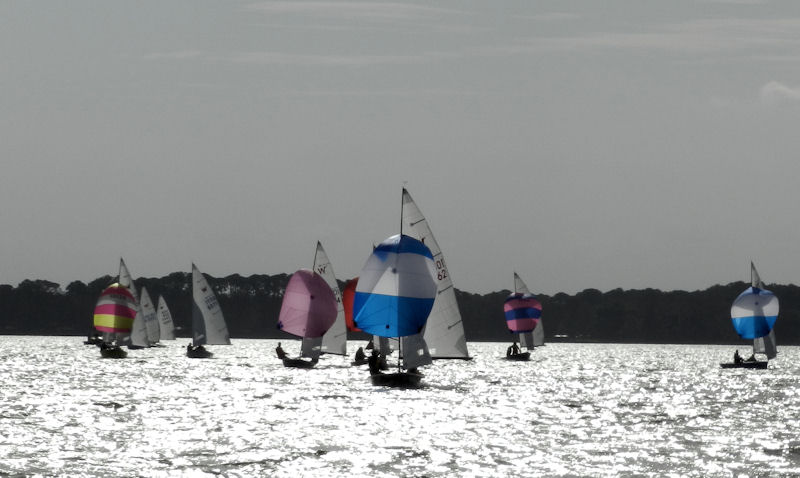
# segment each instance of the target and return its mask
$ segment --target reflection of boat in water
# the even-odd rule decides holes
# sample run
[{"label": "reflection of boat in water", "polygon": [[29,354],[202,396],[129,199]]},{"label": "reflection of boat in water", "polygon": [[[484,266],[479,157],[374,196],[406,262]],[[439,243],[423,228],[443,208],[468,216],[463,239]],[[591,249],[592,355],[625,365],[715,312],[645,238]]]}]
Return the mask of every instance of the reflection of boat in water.
[{"label": "reflection of boat in water", "polygon": [[292,275],[285,290],[277,325],[280,330],[303,338],[303,348],[302,355],[311,359],[293,358],[286,356],[279,344],[277,351],[285,367],[302,368],[311,368],[315,366],[321,353],[323,337],[337,319],[339,301],[330,286],[321,275],[307,269],[300,269]]},{"label": "reflection of boat in water", "polygon": [[99,345],[101,356],[105,358],[124,358],[128,354],[119,347],[119,337],[130,332],[133,321],[137,313],[135,300],[130,290],[118,283],[114,283],[102,291],[94,310],[94,326],[103,336],[103,340]]},{"label": "reflection of boat in water", "polygon": [[[388,338],[418,336],[424,327],[436,297],[435,269],[431,252],[420,240],[400,234],[387,239],[375,247],[361,272],[356,289],[353,309],[355,325],[366,333]],[[419,385],[422,377],[410,360],[414,358],[408,351],[403,357],[404,339],[398,342],[403,361],[398,361],[398,372],[384,373],[380,370],[378,353],[374,348],[369,359],[371,381],[374,386],[411,387]]]},{"label": "reflection of boat in water", "polygon": [[205,277],[193,263],[192,266],[192,292],[193,296],[192,319],[192,343],[187,348],[186,356],[190,358],[212,358],[213,353],[205,349],[204,345],[231,345],[230,338],[222,311],[216,296]]},{"label": "reflection of boat in water", "polygon": [[518,337],[521,344],[527,347],[529,351],[523,352],[517,347],[516,337],[513,344],[508,348],[505,359],[515,361],[527,361],[530,357],[530,352],[534,347],[534,338],[533,333],[536,329],[540,320],[542,307],[539,301],[531,294],[526,286],[515,271],[514,275],[515,283],[515,291],[507,297],[504,303],[504,313],[507,327],[511,333]]},{"label": "reflection of boat in water", "polygon": [[[779,302],[776,296],[770,291],[766,290],[753,263],[751,261],[751,286],[740,294],[735,300],[731,308],[731,318],[737,334],[744,339],[753,340],[753,353],[749,359],[743,361],[736,350],[733,362],[721,363],[721,368],[735,368],[766,369],[769,361],[777,356],[776,338],[773,328],[779,312]],[[755,358],[757,354],[766,356],[767,360],[761,362]]]},{"label": "reflection of boat in water", "polygon": [[103,340],[101,335],[97,333],[93,333],[95,334],[90,334],[87,336],[87,340],[83,341],[84,345],[94,345],[98,346],[102,344]]}]

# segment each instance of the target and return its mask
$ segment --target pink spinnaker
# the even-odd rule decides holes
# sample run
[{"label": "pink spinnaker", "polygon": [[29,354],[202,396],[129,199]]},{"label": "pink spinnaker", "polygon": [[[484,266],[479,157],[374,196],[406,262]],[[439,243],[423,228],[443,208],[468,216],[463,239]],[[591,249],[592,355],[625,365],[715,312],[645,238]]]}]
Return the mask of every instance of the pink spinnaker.
[{"label": "pink spinnaker", "polygon": [[336,298],[331,288],[321,276],[307,269],[300,269],[292,275],[286,287],[278,320],[278,328],[291,334],[306,338],[321,337],[334,323],[338,314]]}]

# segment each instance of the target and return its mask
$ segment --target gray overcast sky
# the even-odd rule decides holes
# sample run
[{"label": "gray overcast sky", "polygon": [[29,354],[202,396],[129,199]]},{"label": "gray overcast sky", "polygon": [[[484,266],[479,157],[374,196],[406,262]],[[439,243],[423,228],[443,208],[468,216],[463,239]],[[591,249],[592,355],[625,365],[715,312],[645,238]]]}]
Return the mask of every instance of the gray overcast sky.
[{"label": "gray overcast sky", "polygon": [[749,279],[749,260],[754,260],[766,283],[796,283],[800,277],[800,187],[800,1],[529,1],[161,1],[70,1],[0,2],[0,282],[15,285],[27,277],[62,283],[116,274],[120,255],[137,278],[190,270],[191,261],[212,276],[288,273],[311,264],[317,239],[322,241],[340,279],[356,276],[375,243],[398,232],[401,189],[404,181],[433,228],[458,288],[479,293],[512,288],[515,269],[536,293],[617,288],[702,289],[715,284]]}]

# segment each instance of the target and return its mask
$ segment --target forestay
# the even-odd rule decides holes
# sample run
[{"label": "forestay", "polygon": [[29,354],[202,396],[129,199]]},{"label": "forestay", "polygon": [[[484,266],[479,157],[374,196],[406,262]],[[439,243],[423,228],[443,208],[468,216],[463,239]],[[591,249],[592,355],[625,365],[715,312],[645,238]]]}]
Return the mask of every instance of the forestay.
[{"label": "forestay", "polygon": [[434,277],[437,287],[436,299],[424,330],[423,336],[432,357],[437,358],[469,358],[462,318],[459,310],[451,277],[440,248],[433,235],[427,221],[406,189],[404,187],[402,195],[402,232],[422,242],[430,249],[435,267],[434,272]]}]

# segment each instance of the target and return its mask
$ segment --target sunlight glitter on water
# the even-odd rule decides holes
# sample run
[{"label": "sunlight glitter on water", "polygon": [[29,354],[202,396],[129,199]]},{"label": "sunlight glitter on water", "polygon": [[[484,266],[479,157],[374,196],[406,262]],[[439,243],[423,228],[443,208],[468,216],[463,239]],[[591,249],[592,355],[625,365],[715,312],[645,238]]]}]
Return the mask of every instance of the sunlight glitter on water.
[{"label": "sunlight glitter on water", "polygon": [[501,360],[507,344],[471,343],[472,361],[438,361],[424,369],[426,387],[416,390],[391,390],[370,385],[365,367],[350,367],[348,357],[324,356],[315,370],[286,369],[274,355],[275,340],[235,340],[231,347],[211,347],[217,356],[211,360],[187,360],[182,342],[146,350],[131,351],[128,360],[102,360],[95,347],[83,346],[81,337],[0,337],[0,405],[0,474],[185,476],[202,474],[240,476],[435,476],[578,475],[785,476],[800,474],[800,394],[798,390],[800,347],[782,347],[779,358],[765,371],[721,370],[717,364],[730,358],[733,347],[587,344],[552,344],[536,350],[530,363]]}]

